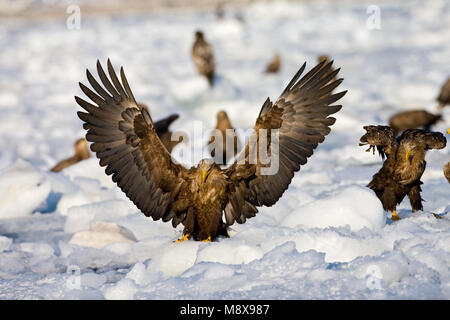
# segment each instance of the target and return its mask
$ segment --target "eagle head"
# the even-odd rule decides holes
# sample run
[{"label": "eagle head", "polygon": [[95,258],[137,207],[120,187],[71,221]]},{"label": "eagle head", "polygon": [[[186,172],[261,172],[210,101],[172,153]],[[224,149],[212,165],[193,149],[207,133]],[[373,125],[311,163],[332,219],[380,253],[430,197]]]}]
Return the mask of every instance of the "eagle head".
[{"label": "eagle head", "polygon": [[215,164],[214,160],[210,158],[205,158],[207,159],[202,159],[199,163],[198,168],[199,170],[198,171],[201,175],[201,179],[202,183],[204,183],[211,172]]}]

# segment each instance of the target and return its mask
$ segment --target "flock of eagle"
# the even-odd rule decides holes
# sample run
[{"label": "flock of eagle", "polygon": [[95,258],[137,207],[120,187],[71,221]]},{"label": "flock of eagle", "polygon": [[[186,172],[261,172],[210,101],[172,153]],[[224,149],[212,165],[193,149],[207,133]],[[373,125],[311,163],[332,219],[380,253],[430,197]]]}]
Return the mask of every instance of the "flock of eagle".
[{"label": "flock of eagle", "polygon": [[[86,130],[86,139],[79,139],[75,144],[75,155],[57,164],[51,171],[59,171],[68,166],[89,157],[88,142],[92,142],[90,148],[100,160],[100,166],[106,167],[105,171],[135,205],[148,217],[166,222],[171,221],[174,228],[180,223],[184,225],[183,235],[178,241],[193,239],[199,241],[211,241],[220,236],[228,237],[227,228],[235,222],[243,223],[258,212],[257,207],[274,205],[288,187],[294,175],[313,153],[314,149],[324,140],[335,120],[331,115],[339,111],[342,105],[334,105],[346,92],[333,92],[344,79],[337,79],[339,69],[334,70],[327,56],[320,56],[317,65],[305,73],[305,62],[274,103],[268,98],[262,106],[253,129],[257,139],[250,139],[242,149],[236,136],[232,155],[224,153],[220,160],[204,159],[195,167],[187,169],[171,160],[171,150],[179,141],[171,141],[169,126],[179,115],[172,115],[167,118],[154,122],[148,107],[136,101],[122,67],[118,75],[108,59],[106,71],[97,60],[97,71],[100,82],[87,70],[87,79],[93,90],[80,83],[81,89],[91,102],[75,97],[76,102],[87,112],[77,112]],[[407,195],[413,211],[422,210],[421,177],[426,167],[425,154],[428,149],[443,149],[446,145],[446,139],[441,132],[430,132],[430,127],[441,119],[441,115],[434,115],[423,110],[401,112],[390,119],[389,126],[376,125],[364,126],[367,133],[360,138],[360,145],[369,145],[368,151],[377,151],[384,160],[382,167],[367,186],[375,192],[385,210],[392,212],[392,219],[397,220],[396,208]],[[192,57],[198,71],[213,87],[215,78],[215,64],[213,50],[201,31],[197,31],[192,49]],[[271,141],[271,130],[278,130],[278,150],[279,168],[277,174],[265,175],[263,170],[269,164],[261,162],[257,154],[257,161],[250,161],[256,147],[263,141]],[[222,150],[226,151],[228,129],[234,130],[225,110],[218,113],[216,129],[223,133]],[[438,99],[441,108],[450,103],[450,77],[443,86]],[[277,53],[265,71],[269,73],[279,71],[282,58]],[[444,167],[444,174],[450,184],[450,161]],[[220,166],[234,158],[234,162],[227,166]],[[209,150],[214,158],[215,150]],[[271,153],[269,142],[267,153]]]}]

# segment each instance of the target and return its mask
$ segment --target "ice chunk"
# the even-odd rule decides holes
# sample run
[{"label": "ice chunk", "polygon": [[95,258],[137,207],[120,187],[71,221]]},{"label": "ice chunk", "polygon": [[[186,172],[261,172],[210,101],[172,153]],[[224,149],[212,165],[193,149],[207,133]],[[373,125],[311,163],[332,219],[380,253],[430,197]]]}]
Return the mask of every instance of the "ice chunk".
[{"label": "ice chunk", "polygon": [[356,231],[366,227],[372,230],[376,230],[382,228],[386,222],[386,218],[381,203],[372,191],[362,187],[354,185],[340,190],[335,194],[309,203],[296,209],[283,220],[281,225],[291,227],[300,226],[324,228],[332,226],[344,226],[349,225],[352,231]]},{"label": "ice chunk", "polygon": [[118,242],[134,243],[136,240],[132,232],[114,223],[111,223],[99,221],[95,221],[91,223],[89,230],[78,231],[78,232],[74,234],[69,243],[81,246],[97,248],[102,248],[110,244]]},{"label": "ice chunk", "polygon": [[4,169],[0,173],[0,218],[6,218],[21,217],[31,215],[34,210],[45,200],[50,192],[50,184],[43,173],[33,167],[28,163],[22,160],[18,160],[12,165]]},{"label": "ice chunk", "polygon": [[10,245],[12,244],[12,239],[2,236],[0,236],[0,253],[4,251],[9,249]]}]

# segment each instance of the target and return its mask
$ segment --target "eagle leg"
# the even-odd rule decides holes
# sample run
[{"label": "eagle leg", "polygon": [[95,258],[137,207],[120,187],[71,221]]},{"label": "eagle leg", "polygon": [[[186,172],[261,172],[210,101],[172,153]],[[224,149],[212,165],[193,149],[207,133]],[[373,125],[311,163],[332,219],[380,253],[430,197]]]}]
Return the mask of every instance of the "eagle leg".
[{"label": "eagle leg", "polygon": [[180,243],[178,242],[182,242],[189,239],[190,234],[188,233],[186,233],[183,237],[175,241],[175,242]]},{"label": "eagle leg", "polygon": [[391,220],[396,221],[400,220],[401,218],[397,215],[396,210],[393,210],[393,214],[392,215]]},{"label": "eagle leg", "polygon": [[211,242],[211,237],[210,235],[207,239],[201,241],[204,242]]}]

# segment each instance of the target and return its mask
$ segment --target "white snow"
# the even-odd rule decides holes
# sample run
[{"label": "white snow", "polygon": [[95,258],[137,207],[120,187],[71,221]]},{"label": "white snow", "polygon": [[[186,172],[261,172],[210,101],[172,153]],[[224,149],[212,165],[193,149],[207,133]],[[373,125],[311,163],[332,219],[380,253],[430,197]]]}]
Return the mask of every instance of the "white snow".
[{"label": "white snow", "polygon": [[351,230],[357,231],[365,227],[374,230],[384,227],[386,219],[381,203],[371,190],[357,186],[351,186],[337,191],[337,194],[332,196],[318,199],[303,206],[300,206],[283,219],[280,225],[297,227],[301,225],[309,227],[313,227],[324,228],[330,226],[336,226],[334,227],[349,225]]},{"label": "white snow", "polygon": [[[71,244],[82,246],[97,248],[102,248],[108,245],[119,242],[130,243],[136,242],[135,238],[131,231],[114,223],[110,223],[99,221],[95,221],[91,223],[91,224],[89,229],[76,232],[72,237],[69,242]],[[113,251],[125,251],[119,247]],[[130,249],[127,246],[126,249]]]},{"label": "white snow", "polygon": [[[428,153],[422,196],[425,200],[423,212],[412,213],[407,199],[397,208],[402,220],[392,222],[371,190],[364,187],[381,165],[381,159],[357,145],[365,124],[384,124],[394,112],[421,107],[436,113],[436,97],[442,83],[450,74],[450,3],[446,0],[427,1],[384,1],[381,6],[381,30],[370,30],[366,26],[368,4],[349,1],[285,1],[255,2],[241,10],[246,23],[237,22],[230,13],[223,21],[216,21],[214,11],[203,10],[175,11],[110,17],[82,15],[81,30],[68,30],[64,20],[5,20],[0,26],[0,281],[0,299],[450,299],[450,186],[442,175],[442,165],[450,159],[449,148]],[[77,82],[86,83],[85,68],[94,71],[97,58],[104,64],[109,56],[116,69],[123,65],[135,97],[148,105],[155,120],[176,112],[181,116],[171,127],[189,134],[189,144],[177,146],[175,158],[188,167],[201,160],[205,137],[196,133],[198,122],[207,130],[214,126],[217,111],[226,109],[240,136],[253,125],[260,108],[268,96],[274,101],[305,60],[309,70],[319,54],[329,54],[341,69],[343,90],[348,90],[330,134],[296,175],[281,199],[272,208],[262,207],[258,215],[242,225],[233,224],[230,238],[208,243],[189,241],[174,243],[181,236],[182,228],[145,217],[112,182],[94,156],[59,173],[47,171],[58,161],[73,154],[73,142],[85,134],[73,96],[82,94]],[[213,46],[217,62],[217,85],[209,90],[206,80],[197,75],[189,54],[195,29],[202,29]],[[279,74],[266,75],[261,72],[277,50],[282,56],[282,68]],[[444,132],[450,125],[450,108],[442,110],[444,119],[433,130]]]},{"label": "white snow", "polygon": [[0,218],[6,218],[19,217],[31,215],[34,209],[45,200],[50,192],[50,184],[47,180],[44,174],[27,163],[19,159],[18,161],[0,172]]}]

